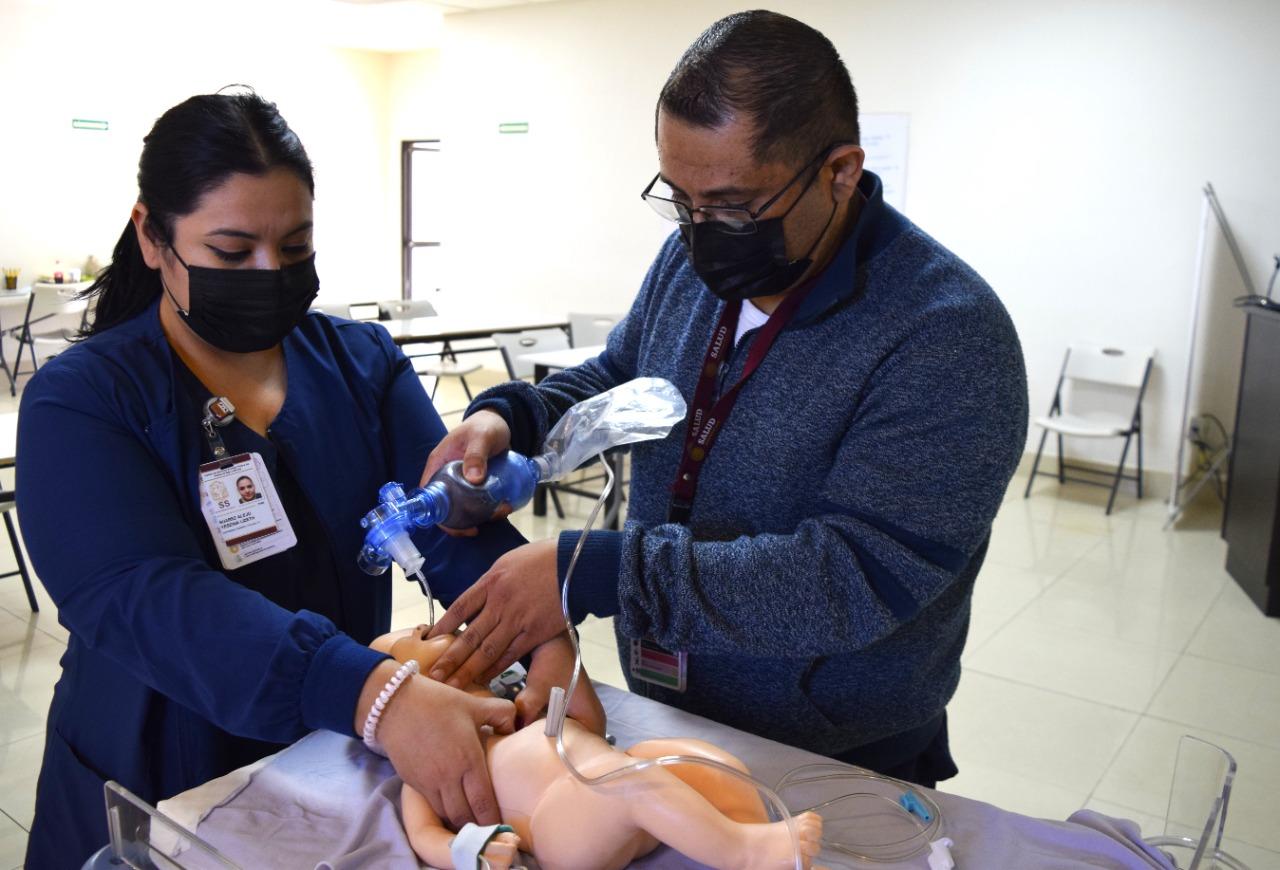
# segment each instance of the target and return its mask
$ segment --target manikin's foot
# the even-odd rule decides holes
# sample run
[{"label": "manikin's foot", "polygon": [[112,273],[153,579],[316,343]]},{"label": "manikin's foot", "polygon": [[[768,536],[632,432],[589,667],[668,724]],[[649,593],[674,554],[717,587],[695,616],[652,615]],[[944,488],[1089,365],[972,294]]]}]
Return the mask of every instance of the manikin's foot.
[{"label": "manikin's foot", "polygon": [[[796,867],[795,844],[785,822],[778,822],[765,825],[752,826],[763,835],[748,851],[748,860],[743,866],[745,870],[789,870]],[[812,861],[820,853],[823,824],[821,816],[813,812],[806,812],[793,818],[802,858],[801,866],[807,870],[812,867]]]},{"label": "manikin's foot", "polygon": [[515,833],[503,832],[494,836],[486,845],[482,853],[491,870],[509,870],[518,854],[519,838]]}]

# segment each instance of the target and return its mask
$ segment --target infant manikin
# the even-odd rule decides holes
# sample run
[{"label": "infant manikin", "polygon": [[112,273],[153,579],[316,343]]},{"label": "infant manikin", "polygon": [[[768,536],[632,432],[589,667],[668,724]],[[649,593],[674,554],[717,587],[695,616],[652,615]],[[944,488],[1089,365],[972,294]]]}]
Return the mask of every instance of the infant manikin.
[{"label": "infant manikin", "polygon": [[[765,809],[755,789],[741,780],[707,766],[692,764],[650,768],[595,787],[579,781],[566,769],[540,719],[508,735],[485,736],[487,762],[502,819],[515,833],[498,833],[481,852],[494,870],[509,869],[521,848],[534,855],[543,870],[607,870],[624,867],[664,843],[696,861],[721,870],[787,869],[796,867],[793,841],[785,822],[768,822]],[[691,738],[648,739],[620,752],[604,741],[604,710],[584,674],[573,696],[562,734],[567,754],[584,776],[593,777],[631,764],[638,759],[678,754],[705,757],[745,771],[743,762],[713,745]],[[411,847],[424,862],[443,870],[454,867],[450,851],[454,836],[420,793],[406,785],[402,790],[402,816]],[[403,662],[415,658],[425,674],[452,639],[445,637],[424,640],[426,626],[385,634],[370,645]],[[563,635],[538,648],[539,668],[550,665],[567,685],[575,657],[569,640]],[[805,813],[794,819],[807,869],[820,848],[822,821],[816,813]],[[490,697],[488,689],[474,684],[467,690]]]}]

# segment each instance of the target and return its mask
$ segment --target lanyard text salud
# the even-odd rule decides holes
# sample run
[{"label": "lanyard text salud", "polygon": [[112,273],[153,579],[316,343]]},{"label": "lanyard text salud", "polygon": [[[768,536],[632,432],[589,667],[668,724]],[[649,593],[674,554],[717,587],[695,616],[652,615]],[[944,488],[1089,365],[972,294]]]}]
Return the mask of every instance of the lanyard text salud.
[{"label": "lanyard text salud", "polygon": [[727,304],[713,333],[700,374],[693,401],[689,409],[683,450],[668,512],[668,522],[685,523],[689,519],[702,467],[718,435],[732,411],[741,389],[762,363],[777,337],[794,315],[814,282],[809,281],[788,293],[763,326],[751,347],[741,377],[717,398],[716,390],[720,372],[732,348],[742,305],[741,300]]}]

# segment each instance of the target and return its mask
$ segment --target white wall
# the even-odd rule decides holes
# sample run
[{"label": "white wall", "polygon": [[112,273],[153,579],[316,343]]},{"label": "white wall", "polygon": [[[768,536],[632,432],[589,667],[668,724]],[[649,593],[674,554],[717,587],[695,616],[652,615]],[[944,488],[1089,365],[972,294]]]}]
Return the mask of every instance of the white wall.
[{"label": "white wall", "polygon": [[[769,7],[796,16],[832,37],[851,70],[864,111],[906,112],[912,116],[906,211],[914,220],[978,269],[1002,295],[1023,336],[1035,413],[1046,410],[1067,341],[1156,345],[1159,357],[1147,407],[1149,468],[1172,469],[1181,407],[1201,184],[1214,181],[1257,281],[1264,281],[1271,251],[1280,249],[1280,114],[1274,111],[1280,5],[1269,0],[1100,2],[776,0]],[[426,57],[400,56],[392,61],[390,138],[443,138],[450,170],[447,285],[457,298],[480,304],[525,305],[535,297],[572,310],[625,308],[666,230],[637,197],[656,168],[651,117],[658,90],[682,50],[709,23],[743,5],[719,0],[570,0],[446,17],[442,49]],[[1231,371],[1238,365],[1239,347],[1214,347],[1202,355]],[[528,136],[498,137],[501,121],[529,121]]]},{"label": "white wall", "polygon": [[[106,263],[137,197],[136,172],[143,137],[164,110],[193,94],[212,92],[230,83],[246,83],[277,104],[306,147],[316,169],[315,237],[323,298],[398,297],[396,179],[387,177],[389,54],[327,47],[311,32],[299,28],[295,10],[237,2],[208,3],[116,0],[112,2],[0,0],[0,118],[3,122],[0,198],[0,265],[22,267],[21,284],[50,272],[55,259],[78,267],[91,254]],[[107,119],[109,132],[75,131],[71,118]],[[0,314],[5,328],[16,315],[5,309]]]}]

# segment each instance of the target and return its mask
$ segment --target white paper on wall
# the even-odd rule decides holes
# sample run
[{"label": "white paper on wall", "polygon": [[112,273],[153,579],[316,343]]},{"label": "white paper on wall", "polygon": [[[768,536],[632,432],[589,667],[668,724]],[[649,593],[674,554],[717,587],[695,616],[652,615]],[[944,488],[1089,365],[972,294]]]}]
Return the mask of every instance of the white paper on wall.
[{"label": "white paper on wall", "polygon": [[909,115],[904,113],[864,113],[859,116],[861,132],[861,144],[866,154],[864,167],[878,175],[882,179],[884,200],[900,211],[905,211],[906,173]]}]

